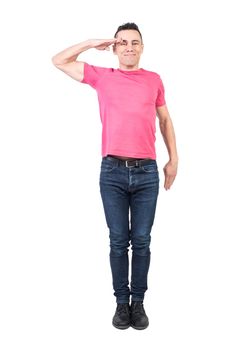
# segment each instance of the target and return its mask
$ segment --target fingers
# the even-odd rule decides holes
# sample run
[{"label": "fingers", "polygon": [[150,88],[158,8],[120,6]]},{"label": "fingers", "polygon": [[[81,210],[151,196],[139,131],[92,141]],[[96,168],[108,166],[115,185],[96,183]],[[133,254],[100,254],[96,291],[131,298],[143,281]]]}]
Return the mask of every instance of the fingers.
[{"label": "fingers", "polygon": [[97,39],[95,44],[95,48],[99,50],[105,50],[109,51],[110,50],[109,46],[112,44],[115,44],[117,40],[118,39],[114,38],[112,39]]},{"label": "fingers", "polygon": [[118,38],[117,37],[115,44],[121,44],[123,41],[122,37]]},{"label": "fingers", "polygon": [[95,39],[94,42],[94,46],[92,46],[99,50],[105,50],[110,51],[110,50],[109,46],[113,44],[114,45],[121,42],[122,40],[122,38],[114,38],[110,39]]},{"label": "fingers", "polygon": [[165,178],[164,187],[166,190],[170,189],[170,188],[173,183],[175,179],[175,176],[165,175]]},{"label": "fingers", "polygon": [[166,190],[170,189],[170,188],[172,185],[175,179],[176,175],[176,173],[172,171],[168,171],[167,166],[164,169],[165,179],[164,183],[164,187]]},{"label": "fingers", "polygon": [[170,189],[170,188],[174,181],[176,177],[177,173],[177,164],[175,164],[169,161],[165,166],[163,169],[165,177],[164,186],[164,187],[166,190]]},{"label": "fingers", "polygon": [[110,45],[114,43],[119,39],[116,38],[112,38],[114,39],[109,39],[105,40],[105,38],[102,43],[103,44]]},{"label": "fingers", "polygon": [[118,38],[116,39],[116,43],[121,43],[123,40],[121,36],[120,38]]}]

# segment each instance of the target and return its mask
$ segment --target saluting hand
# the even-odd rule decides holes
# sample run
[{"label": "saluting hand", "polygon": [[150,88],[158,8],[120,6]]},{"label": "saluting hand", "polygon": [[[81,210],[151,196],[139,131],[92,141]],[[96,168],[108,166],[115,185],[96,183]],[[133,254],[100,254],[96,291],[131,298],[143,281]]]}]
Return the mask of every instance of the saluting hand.
[{"label": "saluting hand", "polygon": [[119,40],[117,38],[113,38],[111,39],[92,39],[92,47],[97,49],[100,50],[107,50],[109,51],[110,49],[109,45],[114,44]]}]

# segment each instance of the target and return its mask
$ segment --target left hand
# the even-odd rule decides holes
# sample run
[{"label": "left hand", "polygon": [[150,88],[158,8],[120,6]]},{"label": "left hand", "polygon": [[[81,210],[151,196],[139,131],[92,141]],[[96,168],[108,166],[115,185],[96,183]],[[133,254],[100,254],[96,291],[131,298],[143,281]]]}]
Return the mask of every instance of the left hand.
[{"label": "left hand", "polygon": [[177,172],[178,162],[169,161],[165,166],[163,169],[165,176],[164,188],[167,190],[170,189],[170,188],[174,181],[177,174]]}]

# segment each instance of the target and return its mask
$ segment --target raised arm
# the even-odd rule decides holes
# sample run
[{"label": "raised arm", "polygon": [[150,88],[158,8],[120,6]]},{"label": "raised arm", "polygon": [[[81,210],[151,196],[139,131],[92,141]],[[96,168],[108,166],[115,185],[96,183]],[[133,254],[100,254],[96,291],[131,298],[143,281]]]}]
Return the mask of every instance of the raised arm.
[{"label": "raised arm", "polygon": [[61,70],[68,75],[74,79],[78,81],[82,81],[84,76],[84,62],[82,61],[76,60],[79,54],[91,48],[95,48],[99,50],[110,50],[109,46],[117,41],[115,37],[114,39],[91,39],[72,46],[60,52],[52,57],[52,61],[55,67]]}]

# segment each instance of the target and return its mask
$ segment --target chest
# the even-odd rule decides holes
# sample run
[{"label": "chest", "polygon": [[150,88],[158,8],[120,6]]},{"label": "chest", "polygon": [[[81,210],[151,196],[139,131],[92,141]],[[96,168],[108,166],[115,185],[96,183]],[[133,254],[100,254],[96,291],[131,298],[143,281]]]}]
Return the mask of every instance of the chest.
[{"label": "chest", "polygon": [[156,84],[144,78],[135,77],[131,75],[124,77],[112,77],[112,79],[108,79],[108,77],[102,80],[97,88],[97,92],[99,97],[104,103],[111,104],[119,104],[129,106],[129,105],[134,106],[138,108],[143,105],[150,105],[154,106],[158,93]]}]

